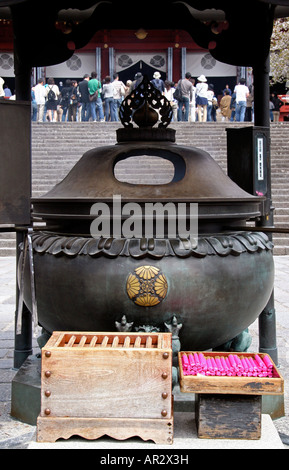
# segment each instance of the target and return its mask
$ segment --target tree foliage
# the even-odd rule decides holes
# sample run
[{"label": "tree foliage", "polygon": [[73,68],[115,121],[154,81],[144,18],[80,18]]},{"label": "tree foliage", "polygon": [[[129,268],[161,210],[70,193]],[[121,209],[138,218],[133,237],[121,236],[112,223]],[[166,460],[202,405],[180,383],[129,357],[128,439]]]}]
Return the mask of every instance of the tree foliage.
[{"label": "tree foliage", "polygon": [[289,79],[289,17],[285,18],[275,19],[273,31],[271,38],[270,59],[270,67],[271,83],[281,83]]}]

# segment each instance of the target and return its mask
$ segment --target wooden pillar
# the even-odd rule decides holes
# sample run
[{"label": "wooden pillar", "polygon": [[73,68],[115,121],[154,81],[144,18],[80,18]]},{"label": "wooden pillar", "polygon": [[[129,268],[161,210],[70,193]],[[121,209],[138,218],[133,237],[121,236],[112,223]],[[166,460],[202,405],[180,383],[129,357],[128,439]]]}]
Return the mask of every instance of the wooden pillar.
[{"label": "wooden pillar", "polygon": [[269,85],[269,74],[270,66],[269,55],[264,62],[260,62],[256,64],[253,68],[254,82],[254,115],[255,125],[257,126],[270,127],[269,102],[270,98]]},{"label": "wooden pillar", "polygon": [[[20,101],[30,101],[31,99],[31,77],[32,69],[22,64],[20,64],[20,66],[15,65],[15,83],[16,95],[16,99]],[[15,58],[14,61],[15,63]]]},{"label": "wooden pillar", "polygon": [[181,49],[178,47],[174,47],[173,50],[173,81],[176,82],[181,78]]}]

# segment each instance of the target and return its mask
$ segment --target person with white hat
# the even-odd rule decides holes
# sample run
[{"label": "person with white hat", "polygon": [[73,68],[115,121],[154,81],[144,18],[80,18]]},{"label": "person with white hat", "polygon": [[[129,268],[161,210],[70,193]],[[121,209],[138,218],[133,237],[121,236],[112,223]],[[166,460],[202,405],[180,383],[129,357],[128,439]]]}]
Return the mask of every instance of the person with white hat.
[{"label": "person with white hat", "polygon": [[208,86],[206,77],[203,75],[201,75],[197,78],[198,82],[196,86],[196,101],[198,113],[198,121],[202,122],[206,122],[207,120],[207,110],[208,100],[207,98]]},{"label": "person with white hat", "polygon": [[163,95],[165,91],[165,87],[164,82],[161,78],[161,76],[160,72],[156,71],[153,75],[153,80],[151,80],[151,82],[155,88],[157,88]]}]

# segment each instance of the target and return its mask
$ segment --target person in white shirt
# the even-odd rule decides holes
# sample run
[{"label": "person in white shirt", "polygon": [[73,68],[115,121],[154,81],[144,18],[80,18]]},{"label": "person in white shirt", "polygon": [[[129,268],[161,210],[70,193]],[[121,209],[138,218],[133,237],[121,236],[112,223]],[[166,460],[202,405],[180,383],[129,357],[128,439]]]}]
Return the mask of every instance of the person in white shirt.
[{"label": "person in white shirt", "polygon": [[168,80],[167,79],[164,83],[165,87],[164,96],[167,98],[171,105],[173,112],[173,121],[177,121],[177,109],[178,107],[177,102],[174,98],[174,95],[175,89],[173,85],[173,83]]},{"label": "person in white shirt", "polygon": [[122,103],[125,93],[125,86],[123,82],[119,80],[119,76],[116,72],[113,76],[114,79],[113,84],[114,88],[113,97],[113,101],[114,115],[117,122],[119,119],[119,109]]},{"label": "person in white shirt", "polygon": [[196,94],[195,79],[191,78],[190,80],[192,84],[193,88],[192,89],[192,97],[190,103],[190,120],[191,122],[195,122],[196,120]]},{"label": "person in white shirt", "polygon": [[111,121],[117,121],[116,114],[115,116],[114,101],[114,86],[112,82],[111,83],[111,78],[110,76],[106,76],[104,80],[104,83],[102,87],[103,92],[104,104],[104,108],[105,120],[109,122],[109,117]]},{"label": "person in white shirt", "polygon": [[43,122],[43,118],[45,105],[46,97],[46,90],[44,86],[44,82],[43,78],[39,78],[37,84],[34,88],[35,99],[37,106],[37,121],[39,122]]},{"label": "person in white shirt", "polygon": [[202,75],[197,78],[198,82],[196,86],[196,101],[198,113],[198,121],[201,122],[206,122],[207,120],[207,109],[208,101],[207,96],[208,86],[206,76]]},{"label": "person in white shirt", "polygon": [[246,102],[247,98],[249,95],[249,90],[247,86],[245,84],[246,82],[244,78],[241,78],[238,85],[236,85],[234,91],[236,94],[236,106],[235,117],[236,121],[240,122],[244,122],[246,109]]}]

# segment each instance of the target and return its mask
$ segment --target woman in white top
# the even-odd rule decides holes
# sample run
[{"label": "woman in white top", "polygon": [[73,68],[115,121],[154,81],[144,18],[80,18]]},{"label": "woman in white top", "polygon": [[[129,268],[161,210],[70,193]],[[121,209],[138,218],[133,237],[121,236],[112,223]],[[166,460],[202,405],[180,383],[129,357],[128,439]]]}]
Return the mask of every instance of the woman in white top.
[{"label": "woman in white top", "polygon": [[112,82],[111,83],[111,78],[110,76],[106,76],[104,80],[104,83],[102,88],[104,101],[104,112],[106,121],[109,121],[109,116],[111,121],[115,121],[117,120],[115,115],[114,106],[114,86]]},{"label": "woman in white top", "polygon": [[177,110],[178,106],[176,100],[174,99],[174,95],[175,89],[172,82],[171,82],[167,80],[164,82],[165,88],[164,95],[168,100],[169,101],[173,111],[173,121],[177,121]]},{"label": "woman in white top", "polygon": [[196,86],[196,101],[198,113],[198,121],[202,122],[206,122],[207,120],[207,106],[208,102],[207,98],[208,86],[206,76],[202,75],[197,78],[198,82]]},{"label": "woman in white top", "polygon": [[190,120],[191,122],[195,122],[196,120],[196,93],[195,80],[194,78],[190,78],[190,80],[192,84],[192,98],[190,102]]}]

